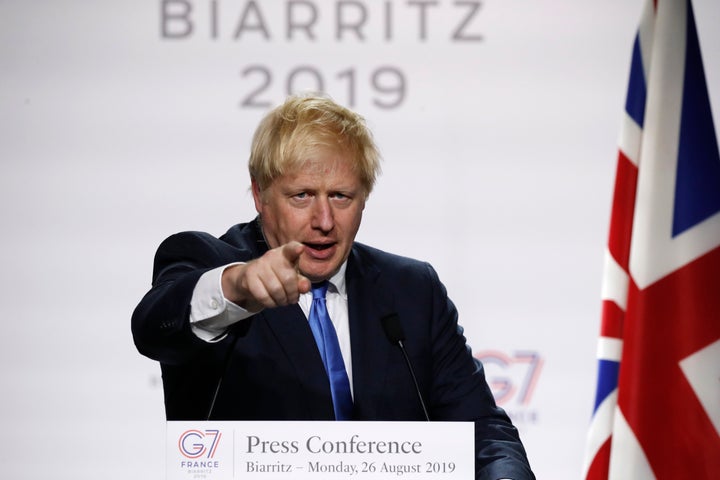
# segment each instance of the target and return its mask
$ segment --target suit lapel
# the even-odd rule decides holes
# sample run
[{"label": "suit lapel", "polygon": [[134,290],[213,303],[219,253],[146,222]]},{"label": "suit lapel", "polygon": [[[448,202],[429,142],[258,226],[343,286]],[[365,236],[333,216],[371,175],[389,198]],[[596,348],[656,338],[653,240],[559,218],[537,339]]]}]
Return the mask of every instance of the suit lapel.
[{"label": "suit lapel", "polygon": [[304,409],[309,419],[324,420],[334,420],[334,413],[329,385],[329,380],[307,320],[300,307],[296,304],[262,311],[262,315],[271,333],[275,338],[295,372],[302,393],[297,400],[299,411]]},{"label": "suit lapel", "polygon": [[387,370],[386,366],[393,347],[386,338],[380,321],[382,317],[392,312],[392,300],[382,282],[381,272],[369,256],[354,247],[349,258],[346,276],[348,300],[349,323],[351,339],[353,382],[355,413],[356,419],[375,419],[382,418],[383,406],[387,400],[385,374]]}]

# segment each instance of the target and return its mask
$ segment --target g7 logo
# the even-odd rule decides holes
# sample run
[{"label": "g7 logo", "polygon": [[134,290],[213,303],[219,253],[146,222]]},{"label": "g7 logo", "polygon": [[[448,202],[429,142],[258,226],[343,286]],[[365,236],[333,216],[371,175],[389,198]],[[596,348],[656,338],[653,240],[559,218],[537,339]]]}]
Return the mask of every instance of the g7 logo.
[{"label": "g7 logo", "polygon": [[187,458],[194,459],[198,458],[207,453],[207,458],[213,458],[222,435],[219,430],[205,430],[204,432],[199,430],[187,430],[179,437],[178,446],[181,454]]},{"label": "g7 logo", "polygon": [[475,355],[484,365],[488,382],[498,405],[503,405],[515,398],[520,405],[525,405],[529,404],[543,365],[543,360],[537,352],[531,351],[522,351],[514,352],[513,356],[509,356],[502,352],[489,350],[481,352]]}]

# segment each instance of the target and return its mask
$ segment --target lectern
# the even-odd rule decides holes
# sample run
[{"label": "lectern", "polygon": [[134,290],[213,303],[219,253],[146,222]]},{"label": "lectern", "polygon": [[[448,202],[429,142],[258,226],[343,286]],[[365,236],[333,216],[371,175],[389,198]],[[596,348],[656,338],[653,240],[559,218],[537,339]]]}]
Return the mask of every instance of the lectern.
[{"label": "lectern", "polygon": [[474,478],[474,426],[472,422],[357,422],[301,421],[280,422],[266,421],[168,421],[167,426],[167,480],[256,480],[340,480],[344,479],[375,480],[397,479],[470,480]]}]

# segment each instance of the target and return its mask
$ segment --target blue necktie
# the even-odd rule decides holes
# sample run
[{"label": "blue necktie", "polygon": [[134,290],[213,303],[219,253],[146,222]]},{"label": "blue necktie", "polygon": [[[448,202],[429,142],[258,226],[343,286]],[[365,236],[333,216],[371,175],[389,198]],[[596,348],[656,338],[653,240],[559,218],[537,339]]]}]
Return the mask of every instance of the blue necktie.
[{"label": "blue necktie", "polygon": [[349,382],[339,345],[335,329],[327,311],[325,298],[329,283],[327,281],[312,285],[313,300],[311,306],[309,316],[309,322],[329,379],[336,420],[351,420],[353,406]]}]

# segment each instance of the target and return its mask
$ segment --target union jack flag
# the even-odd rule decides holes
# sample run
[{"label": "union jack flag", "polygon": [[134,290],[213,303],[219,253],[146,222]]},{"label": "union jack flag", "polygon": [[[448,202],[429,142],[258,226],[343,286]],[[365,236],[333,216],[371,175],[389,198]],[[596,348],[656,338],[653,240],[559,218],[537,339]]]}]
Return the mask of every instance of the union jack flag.
[{"label": "union jack flag", "polygon": [[624,119],[621,134],[603,282],[601,331],[598,346],[598,382],[593,416],[588,438],[583,476],[586,480],[611,479],[720,479],[720,159],[692,7],[690,0],[648,0],[645,4],[633,50]]}]

